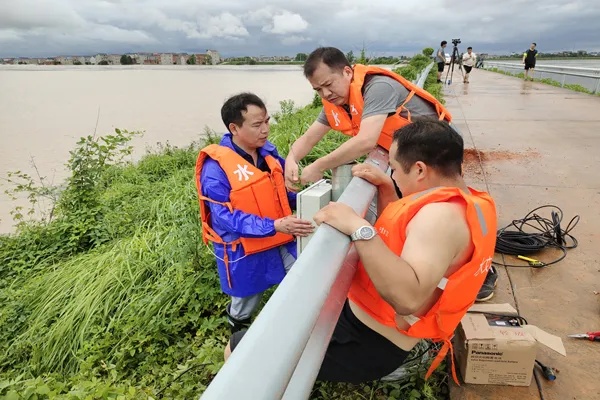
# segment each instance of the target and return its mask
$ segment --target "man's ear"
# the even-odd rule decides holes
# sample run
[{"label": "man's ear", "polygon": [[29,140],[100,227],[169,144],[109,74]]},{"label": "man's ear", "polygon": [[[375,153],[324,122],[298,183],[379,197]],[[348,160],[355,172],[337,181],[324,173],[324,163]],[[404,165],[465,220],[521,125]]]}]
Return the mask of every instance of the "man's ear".
[{"label": "man's ear", "polygon": [[417,161],[414,166],[413,168],[415,168],[417,173],[417,180],[420,181],[424,180],[430,172],[427,165],[421,161]]},{"label": "man's ear", "polygon": [[239,127],[234,123],[230,123],[228,127],[230,132],[235,136],[237,136],[239,133]]},{"label": "man's ear", "polygon": [[353,77],[353,69],[351,67],[345,66],[343,72],[343,73],[346,77],[351,78]]}]

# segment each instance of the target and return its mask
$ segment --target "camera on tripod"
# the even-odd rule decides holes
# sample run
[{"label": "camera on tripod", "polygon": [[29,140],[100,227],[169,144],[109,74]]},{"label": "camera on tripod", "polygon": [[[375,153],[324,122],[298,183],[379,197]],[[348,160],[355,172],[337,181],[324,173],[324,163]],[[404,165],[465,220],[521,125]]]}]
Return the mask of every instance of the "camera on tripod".
[{"label": "camera on tripod", "polygon": [[[461,38],[452,39],[453,48],[451,57],[450,58],[450,66],[447,71],[446,76],[445,82],[450,85],[453,79],[448,79],[448,75],[454,73],[454,68],[455,64],[458,64],[458,69],[462,76],[462,67],[460,63],[460,59],[459,50],[457,45],[461,43]],[[464,75],[463,78],[464,81]]]}]

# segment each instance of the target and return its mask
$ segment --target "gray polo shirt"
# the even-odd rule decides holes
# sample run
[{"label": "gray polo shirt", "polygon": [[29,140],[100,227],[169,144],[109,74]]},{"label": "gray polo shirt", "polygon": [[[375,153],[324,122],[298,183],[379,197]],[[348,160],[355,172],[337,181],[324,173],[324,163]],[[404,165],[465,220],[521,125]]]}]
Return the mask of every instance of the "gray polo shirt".
[{"label": "gray polo shirt", "polygon": [[[395,113],[397,108],[403,103],[410,92],[402,84],[390,77],[383,75],[370,75],[365,78],[365,83],[363,87],[363,93],[364,105],[362,119],[375,115],[387,114],[391,115]],[[422,99],[415,94],[410,101],[405,106],[410,112],[411,118],[428,116],[437,118],[437,113],[434,106]],[[322,109],[317,120],[326,126],[330,126],[325,114],[324,109]],[[406,110],[403,110],[400,116],[407,117]]]},{"label": "gray polo shirt", "polygon": [[[437,63],[444,62],[445,64],[445,49],[442,47],[441,46],[436,54],[436,58],[435,59]],[[440,52],[443,56],[444,57],[440,59],[439,54]]]}]

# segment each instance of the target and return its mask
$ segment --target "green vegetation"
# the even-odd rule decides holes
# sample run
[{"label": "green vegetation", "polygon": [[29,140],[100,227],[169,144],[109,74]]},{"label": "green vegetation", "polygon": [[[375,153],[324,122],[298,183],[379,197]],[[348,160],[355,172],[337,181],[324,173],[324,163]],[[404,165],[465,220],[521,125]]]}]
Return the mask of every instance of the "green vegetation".
[{"label": "green vegetation", "polygon": [[134,64],[134,60],[130,55],[124,54],[120,57],[120,64],[123,65],[130,65]]},{"label": "green vegetation", "polygon": [[192,55],[186,60],[186,64],[189,65],[196,65],[196,57],[195,55]]},{"label": "green vegetation", "polygon": [[[0,399],[195,399],[202,393],[223,364],[223,350],[228,338],[228,329],[223,314],[228,298],[220,292],[213,254],[201,241],[197,199],[193,175],[196,157],[201,146],[219,141],[218,135],[209,131],[184,149],[162,144],[150,151],[137,163],[126,161],[131,152],[131,140],[142,133],[116,129],[114,134],[98,137],[91,135],[81,138],[66,163],[71,175],[62,186],[52,186],[19,172],[11,174],[12,194],[27,193],[33,208],[41,198],[52,199],[54,205],[41,220],[30,220],[28,210],[18,208],[13,215],[18,223],[15,234],[0,237]],[[316,383],[311,399],[439,399],[447,390],[443,364],[429,380],[423,380],[427,366],[417,356],[408,378],[397,382],[376,382],[359,386]],[[319,114],[320,100],[317,96],[311,104],[299,109],[290,101],[281,102],[281,111],[274,114],[271,138],[284,156],[294,139],[303,133]],[[339,146],[347,137],[331,131],[304,161],[309,162]],[[421,355],[425,344],[413,352]]]},{"label": "green vegetation", "polygon": [[[586,88],[578,84],[565,84],[562,87],[578,92],[589,94],[594,94],[593,91]],[[504,74],[504,75],[516,77],[522,79],[525,77],[524,72],[514,73],[507,71],[505,71],[495,67],[491,68],[486,68],[486,70],[493,72]],[[533,81],[546,84],[557,87],[561,87],[561,82],[554,80],[550,78],[544,78],[540,79],[535,77]],[[595,94],[600,96],[600,92]]]},{"label": "green vegetation", "polygon": [[[407,64],[397,68],[394,71],[409,80],[414,81],[417,77],[420,71],[421,71],[432,62],[431,57],[433,51],[432,47],[423,49],[422,54],[418,54],[411,58]],[[445,103],[442,90],[442,84],[437,82],[437,75],[435,67],[431,69],[426,79],[423,87],[443,104]]]},{"label": "green vegetation", "polygon": [[[548,53],[544,52],[538,52],[537,57],[539,59],[553,59],[557,60],[562,59],[596,59],[600,58],[600,53],[589,53],[585,50],[580,50],[576,51],[568,51],[552,52]],[[491,55],[487,58],[496,60],[505,59],[521,59],[523,56],[523,54],[527,48],[527,46],[520,52],[516,52],[510,55]]]}]

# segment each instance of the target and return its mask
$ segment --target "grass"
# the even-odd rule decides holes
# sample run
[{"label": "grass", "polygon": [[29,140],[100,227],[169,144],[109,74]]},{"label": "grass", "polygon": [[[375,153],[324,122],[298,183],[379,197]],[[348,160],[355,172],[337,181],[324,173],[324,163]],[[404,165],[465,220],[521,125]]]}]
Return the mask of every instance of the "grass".
[{"label": "grass", "polygon": [[[219,140],[211,131],[183,149],[164,144],[147,153],[137,164],[125,162],[118,155],[130,154],[129,139],[139,133],[116,130],[114,135],[82,138],[67,163],[73,174],[64,187],[56,188],[40,187],[30,178],[21,175],[17,187],[35,197],[59,192],[54,217],[38,221],[22,218],[15,234],[0,236],[0,355],[0,399],[195,399],[202,393],[223,364],[223,349],[229,337],[224,312],[228,299],[220,290],[213,256],[209,248],[202,243],[193,173],[196,157],[201,146]],[[374,382],[363,385],[315,383],[311,399],[442,399],[447,390],[447,377],[441,366],[430,380],[423,380],[427,366],[417,358],[406,379],[396,382]],[[274,115],[271,138],[284,156],[293,141],[306,130],[319,113],[320,101],[316,98],[312,104],[298,109],[292,102],[282,102],[282,111]],[[331,131],[304,161],[304,165],[338,147],[347,137]]]},{"label": "grass", "polygon": [[[593,91],[586,88],[581,85],[577,84],[567,84],[561,85],[561,82],[554,80],[550,78],[534,78],[533,81],[557,87],[563,87],[570,90],[587,94],[595,95],[600,96],[600,92],[594,94]],[[526,78],[524,72],[514,73],[507,71],[505,71],[495,67],[491,68],[486,68],[487,72],[488,71],[499,73],[509,76],[516,77],[520,79]]]}]

